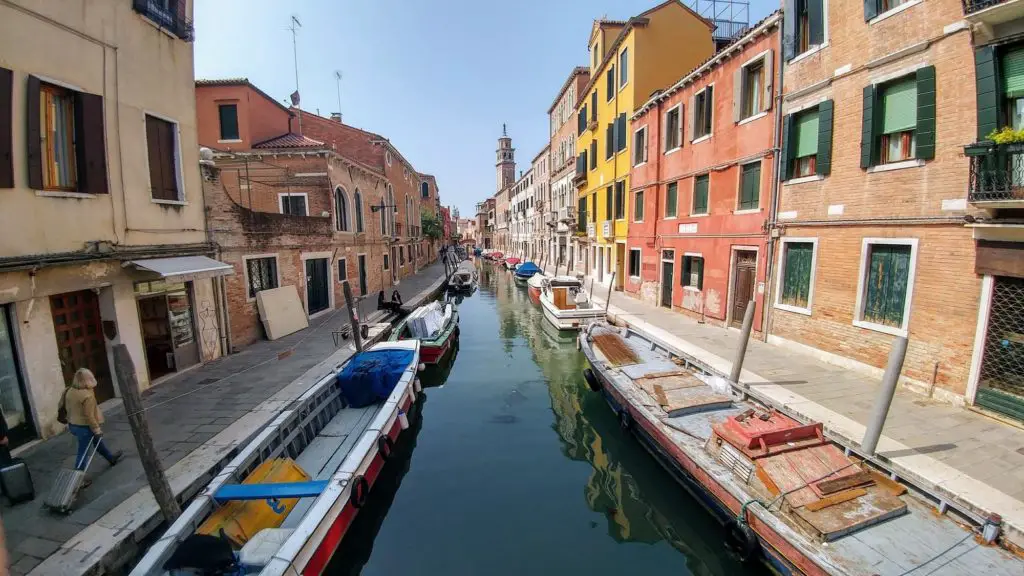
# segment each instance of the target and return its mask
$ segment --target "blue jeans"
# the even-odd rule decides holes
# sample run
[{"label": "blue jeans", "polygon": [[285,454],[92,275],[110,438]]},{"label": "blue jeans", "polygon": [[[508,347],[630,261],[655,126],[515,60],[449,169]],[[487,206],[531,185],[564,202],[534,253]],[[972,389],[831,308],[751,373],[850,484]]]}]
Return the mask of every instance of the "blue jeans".
[{"label": "blue jeans", "polygon": [[[76,425],[69,425],[69,430],[78,440],[76,460],[76,469],[81,470],[85,470],[85,454],[90,443],[95,436],[88,426]],[[113,454],[109,451],[100,438],[97,450],[98,453],[113,464],[114,459]]]}]

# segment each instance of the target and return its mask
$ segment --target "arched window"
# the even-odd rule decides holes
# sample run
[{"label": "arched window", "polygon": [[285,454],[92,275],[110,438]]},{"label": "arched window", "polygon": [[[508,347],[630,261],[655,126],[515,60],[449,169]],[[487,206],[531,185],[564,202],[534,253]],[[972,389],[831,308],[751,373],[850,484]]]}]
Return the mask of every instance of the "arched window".
[{"label": "arched window", "polygon": [[391,207],[391,210],[387,210],[386,213],[390,213],[391,215],[389,219],[389,231],[391,236],[396,236],[396,223],[394,214],[398,213],[398,207],[395,201],[392,185],[389,182],[388,186],[387,201],[387,205]]},{"label": "arched window", "polygon": [[429,197],[429,187],[428,182],[425,181],[421,183],[421,196],[425,199]]},{"label": "arched window", "polygon": [[362,199],[360,191],[356,188],[354,195],[355,231],[359,234],[364,232]]},{"label": "arched window", "polygon": [[335,189],[335,208],[336,230],[345,232],[349,231],[349,210],[347,196],[344,190],[340,186]]}]

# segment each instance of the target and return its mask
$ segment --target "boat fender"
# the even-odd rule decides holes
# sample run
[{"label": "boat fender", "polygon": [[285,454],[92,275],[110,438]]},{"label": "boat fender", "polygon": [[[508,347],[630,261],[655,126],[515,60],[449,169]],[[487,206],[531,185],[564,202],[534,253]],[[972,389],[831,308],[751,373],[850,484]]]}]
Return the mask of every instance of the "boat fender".
[{"label": "boat fender", "polygon": [[724,543],[727,549],[738,557],[741,561],[746,562],[753,559],[759,547],[759,543],[755,533],[746,522],[735,519],[730,519],[725,523],[726,533]]},{"label": "boat fender", "polygon": [[390,437],[385,435],[378,438],[378,451],[383,461],[390,461],[394,447],[394,443]]},{"label": "boat fender", "polygon": [[598,381],[596,376],[591,368],[586,368],[583,372],[584,377],[590,389],[595,392],[600,390],[601,386]]},{"label": "boat fender", "polygon": [[625,431],[629,431],[632,426],[632,420],[628,412],[623,408],[618,414],[619,423],[621,428]]},{"label": "boat fender", "polygon": [[581,338],[578,334],[576,341],[576,347],[578,351],[582,351],[582,345]]},{"label": "boat fender", "polygon": [[369,489],[369,484],[363,475],[357,475],[352,482],[352,490],[350,494],[350,502],[354,508],[359,509],[365,505]]},{"label": "boat fender", "polygon": [[408,417],[407,413],[403,410],[399,410],[398,419],[400,426],[402,430],[407,430],[410,426]]}]

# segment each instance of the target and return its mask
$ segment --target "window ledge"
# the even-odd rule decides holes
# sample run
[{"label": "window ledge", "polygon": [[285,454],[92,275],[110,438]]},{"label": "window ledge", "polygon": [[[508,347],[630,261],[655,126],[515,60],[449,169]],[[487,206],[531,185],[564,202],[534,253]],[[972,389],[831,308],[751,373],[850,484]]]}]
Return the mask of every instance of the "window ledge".
[{"label": "window ledge", "polygon": [[767,116],[768,114],[768,110],[763,111],[743,119],[738,122],[737,125],[743,125],[754,121]]},{"label": "window ledge", "polygon": [[633,168],[639,168],[646,165],[647,163],[647,161],[646,161],[636,164],[633,165]]},{"label": "window ledge", "polygon": [[158,199],[150,198],[151,202],[155,204],[170,205],[184,206],[188,206],[189,204],[186,200],[170,200]]},{"label": "window ledge", "polygon": [[907,337],[908,331],[904,329],[879,324],[867,321],[859,320],[854,320],[852,323],[853,325],[861,328],[896,336]]},{"label": "window ledge", "polygon": [[216,141],[219,143],[227,143],[229,144],[234,143],[241,143],[244,141],[241,139],[220,139]]},{"label": "window ledge", "polygon": [[774,308],[790,312],[804,315],[811,316],[811,310],[807,308],[802,308],[790,305],[778,303],[774,303]]},{"label": "window ledge", "polygon": [[705,213],[694,214],[690,214],[689,217],[692,218],[697,218],[709,216],[709,212],[705,212]]},{"label": "window ledge", "polygon": [[678,151],[682,149],[682,146],[677,146],[673,148],[664,152],[664,155],[669,155]]},{"label": "window ledge", "polygon": [[661,219],[666,220],[675,220],[679,217],[678,216],[674,216],[668,217],[670,216],[666,216]]},{"label": "window ledge", "polygon": [[696,293],[700,293],[701,291],[700,289],[694,286],[686,285],[684,285],[683,288],[684,291],[688,291]]},{"label": "window ledge", "polygon": [[88,199],[97,198],[96,194],[66,191],[46,190],[37,190],[36,195],[40,197],[65,198],[84,199]]},{"label": "window ledge", "polygon": [[815,175],[801,177],[788,180],[784,181],[783,185],[786,186],[793,185],[810,182],[820,181],[824,179],[825,177],[816,173]]},{"label": "window ledge", "polygon": [[867,173],[871,174],[896,170],[921,167],[925,165],[925,161],[921,159],[913,159],[909,160],[873,166],[867,169]]},{"label": "window ledge", "polygon": [[924,0],[911,0],[876,16],[867,22],[869,26],[878,23],[914,6],[919,4]]},{"label": "window ledge", "polygon": [[713,136],[713,132],[708,134],[704,135],[691,141],[691,144],[697,144],[704,141],[708,140]]},{"label": "window ledge", "polygon": [[732,214],[737,215],[752,214],[761,212],[761,208],[750,209],[734,210]]},{"label": "window ledge", "polygon": [[829,42],[826,42],[811,48],[804,52],[796,56],[787,63],[790,65],[794,64],[819,52],[823,49],[829,46]]}]

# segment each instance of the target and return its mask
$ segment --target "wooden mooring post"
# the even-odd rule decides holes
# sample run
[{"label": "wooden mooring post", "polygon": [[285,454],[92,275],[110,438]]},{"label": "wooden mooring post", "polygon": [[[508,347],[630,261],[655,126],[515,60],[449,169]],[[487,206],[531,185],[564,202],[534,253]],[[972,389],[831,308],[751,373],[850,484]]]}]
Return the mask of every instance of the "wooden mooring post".
[{"label": "wooden mooring post", "polygon": [[730,381],[738,385],[744,361],[747,348],[752,330],[755,308],[755,300],[750,300],[747,305],[742,325],[740,340],[730,375]]},{"label": "wooden mooring post", "polygon": [[897,337],[892,344],[887,366],[884,373],[881,387],[876,398],[871,418],[867,426],[864,438],[861,444],[861,449],[866,456],[874,456],[895,391],[904,361],[908,345],[908,337]]},{"label": "wooden mooring post", "polygon": [[349,283],[346,279],[343,283],[343,292],[345,299],[345,304],[355,346],[357,352],[363,352],[363,347],[362,336],[358,320],[355,311],[355,304],[351,288]]}]

